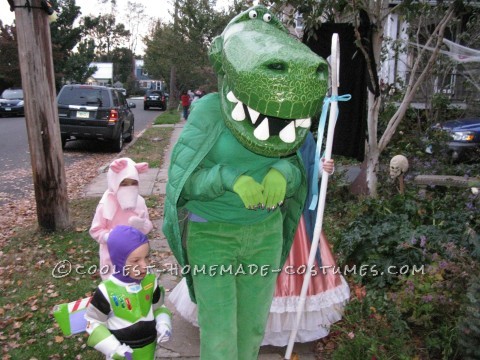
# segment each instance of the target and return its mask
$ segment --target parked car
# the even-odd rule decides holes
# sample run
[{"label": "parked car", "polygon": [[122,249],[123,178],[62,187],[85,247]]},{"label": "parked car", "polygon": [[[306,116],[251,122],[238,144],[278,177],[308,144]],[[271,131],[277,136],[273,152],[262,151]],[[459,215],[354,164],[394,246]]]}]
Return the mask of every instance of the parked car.
[{"label": "parked car", "polygon": [[22,89],[18,88],[10,88],[3,91],[0,98],[0,116],[24,116],[24,97]]},{"label": "parked car", "polygon": [[474,117],[472,118],[465,118],[452,120],[437,124],[434,127],[435,130],[440,130],[444,132],[448,135],[448,139],[446,142],[453,161],[469,158],[476,157],[480,158],[480,117]]},{"label": "parked car", "polygon": [[135,107],[135,103],[127,103],[126,99],[121,92],[117,89],[102,86],[82,85],[65,85],[60,91],[57,97],[59,119],[63,149],[67,141],[74,139],[96,139],[110,142],[112,146],[113,151],[119,152],[123,147],[124,141],[127,142],[131,141],[134,135],[134,116],[131,109]]},{"label": "parked car", "polygon": [[144,98],[144,110],[148,110],[151,107],[157,107],[161,109],[161,110],[165,110],[166,109],[167,99],[166,95],[163,91],[157,90],[148,90],[145,95]]}]

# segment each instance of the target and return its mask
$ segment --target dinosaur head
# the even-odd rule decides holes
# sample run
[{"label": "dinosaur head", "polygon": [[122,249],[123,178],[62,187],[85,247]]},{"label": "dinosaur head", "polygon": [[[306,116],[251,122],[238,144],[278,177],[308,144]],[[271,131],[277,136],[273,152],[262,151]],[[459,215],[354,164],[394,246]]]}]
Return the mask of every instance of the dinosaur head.
[{"label": "dinosaur head", "polygon": [[223,118],[231,132],[247,149],[264,156],[284,156],[295,152],[302,144],[309,130],[312,118],[319,114],[327,88],[328,76],[328,66],[325,60],[315,54],[305,45],[292,37],[282,23],[263,6],[255,6],[241,13],[232,19],[221,35],[215,38],[210,49],[209,57],[219,78],[219,88]]}]

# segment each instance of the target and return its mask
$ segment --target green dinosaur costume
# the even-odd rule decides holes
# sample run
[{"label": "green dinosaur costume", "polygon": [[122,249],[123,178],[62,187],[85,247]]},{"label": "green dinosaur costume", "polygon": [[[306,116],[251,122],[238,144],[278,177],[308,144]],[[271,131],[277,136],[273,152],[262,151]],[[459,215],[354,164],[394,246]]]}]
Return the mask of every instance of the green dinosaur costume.
[{"label": "green dinosaur costume", "polygon": [[261,341],[275,284],[276,275],[287,256],[306,196],[306,181],[303,166],[297,152],[309,130],[311,118],[319,113],[327,85],[327,63],[311,52],[307,47],[291,37],[283,25],[263,6],[256,6],[236,16],[228,25],[220,37],[215,38],[210,51],[210,57],[219,78],[219,93],[207,95],[195,103],[186,125],[172,153],[167,189],[163,230],[178,261],[185,271],[192,298],[198,304],[202,359],[256,359]]}]

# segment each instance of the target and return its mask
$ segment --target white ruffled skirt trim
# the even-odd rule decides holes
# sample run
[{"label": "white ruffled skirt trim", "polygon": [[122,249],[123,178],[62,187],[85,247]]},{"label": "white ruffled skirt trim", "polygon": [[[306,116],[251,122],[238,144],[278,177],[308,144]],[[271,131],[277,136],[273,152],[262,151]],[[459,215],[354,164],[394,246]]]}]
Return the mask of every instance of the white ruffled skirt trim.
[{"label": "white ruffled skirt trim", "polygon": [[[341,285],[331,289],[312,296],[307,296],[305,303],[305,310],[302,315],[297,333],[295,342],[310,342],[324,337],[329,334],[331,324],[338,321],[342,318],[345,304],[349,301],[350,291],[348,285],[343,277],[341,277]],[[292,297],[276,297],[273,299],[262,345],[287,346],[291,331],[296,320],[296,309],[300,299],[299,295]],[[168,299],[174,306],[179,314],[187,321],[198,327],[197,306],[190,299],[186,280],[182,279],[169,295]]]},{"label": "white ruffled skirt trim", "polygon": [[[310,342],[324,337],[328,335],[330,330],[330,325],[342,319],[345,304],[348,302],[350,295],[350,290],[348,285],[343,277],[341,277],[341,285],[323,292],[311,296],[307,296],[305,300],[305,310],[302,314],[296,336],[295,342]],[[264,338],[262,345],[286,346],[295,323],[297,306],[300,300],[300,296],[291,296],[287,297],[274,297],[271,307]]]},{"label": "white ruffled skirt trim", "polygon": [[177,284],[168,297],[169,301],[173,304],[179,314],[186,320],[191,323],[195,326],[198,327],[197,305],[191,301],[185,277]]}]

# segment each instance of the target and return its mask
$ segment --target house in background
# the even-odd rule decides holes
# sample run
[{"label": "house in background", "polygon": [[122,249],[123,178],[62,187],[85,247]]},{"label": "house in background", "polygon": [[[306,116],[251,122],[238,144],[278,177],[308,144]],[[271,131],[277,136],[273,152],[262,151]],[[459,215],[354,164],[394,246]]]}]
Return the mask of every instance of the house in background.
[{"label": "house in background", "polygon": [[144,60],[136,59],[135,62],[135,68],[134,72],[138,88],[142,91],[153,90],[159,90],[166,91],[166,85],[165,81],[161,80],[151,79],[147,72],[144,69]]},{"label": "house in background", "polygon": [[113,63],[92,62],[89,66],[92,67],[94,66],[97,67],[97,71],[91,76],[87,79],[87,83],[93,85],[111,86],[113,83]]},{"label": "house in background", "polygon": [[[462,21],[455,27],[445,32],[444,44],[436,61],[442,67],[443,71],[438,71],[424,80],[411,105],[416,108],[424,108],[431,105],[432,97],[438,93],[450,100],[451,104],[458,108],[465,108],[470,101],[480,101],[478,75],[480,68],[478,58],[472,56],[472,61],[462,60],[465,54],[480,53],[478,50],[468,48],[458,44],[460,35],[466,28],[466,21]],[[406,84],[412,75],[411,70],[417,52],[424,48],[423,44],[416,44],[408,37],[409,25],[401,15],[390,13],[384,25],[386,55],[381,64],[380,80],[389,86],[401,83]],[[432,17],[430,26],[432,30],[437,24]],[[431,1],[432,6],[438,5],[436,1]],[[391,1],[392,6],[400,1]],[[400,48],[400,51],[395,51],[394,48]],[[426,48],[432,51],[434,48]]]},{"label": "house in background", "polygon": [[[445,65],[444,71],[436,73],[424,80],[411,105],[415,108],[425,108],[431,105],[432,97],[437,94],[441,94],[447,98],[457,107],[464,108],[471,101],[478,102],[480,98],[480,60],[475,60],[480,53],[478,49],[465,48],[458,43],[457,36],[467,27],[464,19],[457,29],[458,33],[446,32],[445,36],[444,45],[437,60],[437,64]],[[412,43],[409,37],[409,24],[404,17],[394,13],[390,13],[385,21],[384,34],[384,51],[379,71],[379,78],[383,87],[395,89],[407,83],[411,75],[411,70],[416,54],[423,45]],[[294,19],[294,25],[289,27],[290,33],[301,40],[303,35],[303,15],[295,12]],[[467,54],[474,60],[468,62],[464,60],[447,63],[444,61],[449,58],[455,60]],[[391,0],[389,6],[394,6],[402,2],[399,0]],[[431,29],[435,27],[436,23],[434,18],[431,18]],[[430,1],[432,6],[436,6],[439,1]],[[284,13],[288,14],[292,12],[291,6]]]}]

